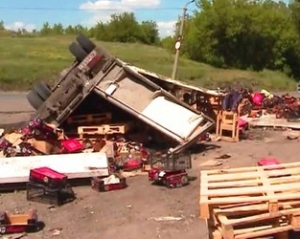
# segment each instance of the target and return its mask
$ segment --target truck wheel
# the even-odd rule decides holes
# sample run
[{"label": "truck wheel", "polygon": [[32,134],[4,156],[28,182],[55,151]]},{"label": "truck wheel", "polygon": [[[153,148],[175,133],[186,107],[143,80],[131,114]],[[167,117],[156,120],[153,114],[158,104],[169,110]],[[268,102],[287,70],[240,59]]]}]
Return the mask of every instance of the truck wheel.
[{"label": "truck wheel", "polygon": [[45,101],[51,94],[51,90],[49,86],[46,84],[42,82],[38,82],[36,85],[35,83],[34,90],[40,97],[42,99]]},{"label": "truck wheel", "polygon": [[76,57],[77,61],[81,62],[82,61],[85,59],[88,54],[83,49],[80,45],[74,42],[69,46],[69,51]]},{"label": "truck wheel", "polygon": [[76,39],[80,46],[88,53],[92,52],[95,49],[96,45],[87,37],[82,34],[79,34]]},{"label": "truck wheel", "polygon": [[172,188],[171,184],[167,179],[166,182],[165,186],[168,188]]},{"label": "truck wheel", "polygon": [[181,180],[181,184],[184,185],[188,184],[188,177],[186,176],[182,176]]},{"label": "truck wheel", "polygon": [[37,110],[43,103],[44,102],[42,98],[33,90],[31,90],[27,95],[27,99],[30,104],[33,108]]}]

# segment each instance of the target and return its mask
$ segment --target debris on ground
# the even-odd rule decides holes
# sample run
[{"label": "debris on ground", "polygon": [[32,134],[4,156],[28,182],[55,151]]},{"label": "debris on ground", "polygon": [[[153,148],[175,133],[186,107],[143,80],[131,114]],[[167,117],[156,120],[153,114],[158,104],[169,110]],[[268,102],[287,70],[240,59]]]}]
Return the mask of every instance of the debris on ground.
[{"label": "debris on ground", "polygon": [[284,136],[285,135],[287,139],[292,140],[296,140],[298,139],[300,135],[299,131],[292,130],[288,130],[284,132]]},{"label": "debris on ground", "polygon": [[150,220],[154,220],[159,222],[160,221],[178,221],[184,219],[181,217],[174,217],[170,216],[167,216],[163,217],[152,217],[147,219]]},{"label": "debris on ground", "polygon": [[226,159],[231,158],[231,155],[229,154],[223,154],[219,156],[214,157],[216,158],[214,159]]},{"label": "debris on ground", "polygon": [[51,232],[52,236],[59,236],[61,234],[62,228],[51,228],[49,231]]},{"label": "debris on ground", "polygon": [[201,167],[210,167],[219,166],[223,165],[223,162],[219,160],[214,160],[214,159],[212,160],[208,160],[203,163],[200,164]]}]

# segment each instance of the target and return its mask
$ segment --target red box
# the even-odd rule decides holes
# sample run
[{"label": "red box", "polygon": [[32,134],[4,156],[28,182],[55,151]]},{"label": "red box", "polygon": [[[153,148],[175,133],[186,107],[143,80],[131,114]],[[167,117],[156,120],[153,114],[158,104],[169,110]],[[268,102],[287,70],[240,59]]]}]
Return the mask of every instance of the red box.
[{"label": "red box", "polygon": [[81,152],[83,149],[83,145],[76,139],[68,139],[66,140],[62,140],[61,143],[61,153],[74,153]]},{"label": "red box", "polygon": [[[280,170],[284,170],[285,168],[279,165],[281,164],[278,159],[274,158],[263,158],[261,159],[257,162],[258,166],[270,166],[270,168],[265,168],[265,170]],[[280,174],[277,176],[270,176],[270,178],[281,177],[287,177],[291,175],[289,174],[283,174],[285,175]],[[279,172],[281,171],[277,171]]]},{"label": "red box", "polygon": [[[274,158],[263,158],[261,159],[257,162],[258,166],[270,166],[270,169],[267,168],[266,170],[279,169],[285,169],[281,166],[280,165],[279,167],[280,163],[278,159]],[[276,166],[277,164],[278,166]]]},{"label": "red box", "polygon": [[57,188],[64,187],[67,183],[68,178],[67,177],[66,175],[53,170],[47,167],[41,167],[39,168],[31,169],[30,171],[29,180],[30,182],[35,183],[42,184],[47,186],[51,188]]}]

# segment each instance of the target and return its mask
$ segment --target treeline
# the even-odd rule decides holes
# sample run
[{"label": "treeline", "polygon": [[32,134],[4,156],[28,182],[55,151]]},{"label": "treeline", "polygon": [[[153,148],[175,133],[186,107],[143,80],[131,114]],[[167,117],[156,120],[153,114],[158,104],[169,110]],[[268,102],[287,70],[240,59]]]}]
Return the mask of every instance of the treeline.
[{"label": "treeline", "polygon": [[[298,80],[300,79],[300,0],[294,0],[289,3],[267,0],[263,1],[259,0],[199,0],[197,3],[198,10],[188,17],[186,21],[182,52],[189,58],[200,62],[204,62],[217,67],[228,68],[249,69],[259,71],[267,68],[272,70],[281,71]],[[173,50],[174,37],[163,40],[163,45]]]},{"label": "treeline", "polygon": [[[156,45],[160,43],[159,31],[156,22],[150,21],[143,21],[139,23],[136,19],[134,13],[125,12],[125,13],[111,15],[110,21],[106,22],[99,22],[94,26],[90,28],[85,27],[79,24],[74,26],[70,25],[65,27],[60,23],[58,23],[51,25],[48,22],[44,23],[41,29],[32,32],[28,32],[24,29],[20,29],[14,34],[25,35],[39,35],[43,36],[64,35],[75,35],[79,33],[83,33],[88,36],[95,38],[100,41],[117,42],[122,42],[124,43],[129,42],[133,43],[138,42],[146,44]],[[4,30],[4,23],[3,20],[0,24],[0,30]]]}]

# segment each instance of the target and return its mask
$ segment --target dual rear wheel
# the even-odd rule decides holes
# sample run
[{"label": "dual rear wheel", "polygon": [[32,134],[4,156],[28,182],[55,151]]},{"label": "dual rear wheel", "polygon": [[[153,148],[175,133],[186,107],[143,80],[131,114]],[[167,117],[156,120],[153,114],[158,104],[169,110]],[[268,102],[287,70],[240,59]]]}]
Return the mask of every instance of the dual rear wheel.
[{"label": "dual rear wheel", "polygon": [[[81,34],[77,36],[76,40],[78,43],[73,42],[69,47],[69,51],[73,54],[78,62],[80,62],[84,60],[89,53],[93,51],[96,46],[90,39],[86,37],[82,34]],[[36,111],[51,94],[51,90],[50,86],[43,82],[38,82],[34,87],[27,95],[27,100]]]}]

